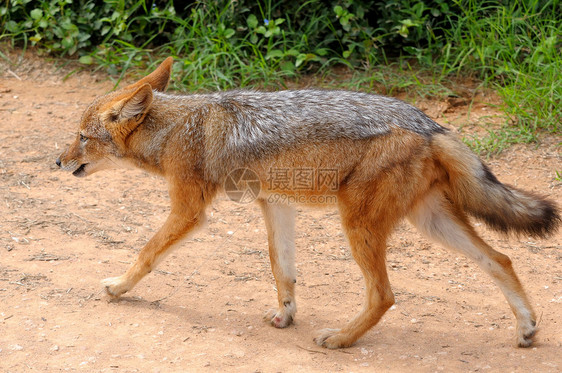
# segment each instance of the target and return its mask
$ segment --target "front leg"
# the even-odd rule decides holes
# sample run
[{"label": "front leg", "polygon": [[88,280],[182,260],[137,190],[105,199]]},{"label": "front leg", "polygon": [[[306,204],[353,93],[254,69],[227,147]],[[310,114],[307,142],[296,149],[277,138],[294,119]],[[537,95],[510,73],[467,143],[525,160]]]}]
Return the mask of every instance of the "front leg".
[{"label": "front leg", "polygon": [[110,297],[118,297],[130,290],[163,259],[170,252],[172,248],[180,244],[183,238],[197,227],[203,224],[205,220],[204,208],[205,206],[201,197],[202,193],[198,188],[192,188],[191,192],[185,185],[181,190],[175,193],[170,192],[172,204],[172,211],[164,224],[160,229],[149,241],[140,252],[136,261],[122,276],[103,279],[102,284]]},{"label": "front leg", "polygon": [[296,303],[294,295],[294,289],[296,281],[295,256],[294,234],[295,216],[295,211],[291,206],[270,204],[263,200],[258,201],[262,209],[268,234],[268,239],[270,259],[273,274],[276,282],[278,297],[278,308],[269,310],[264,317],[265,321],[269,322],[274,326],[278,328],[284,328],[292,323],[296,310]]}]

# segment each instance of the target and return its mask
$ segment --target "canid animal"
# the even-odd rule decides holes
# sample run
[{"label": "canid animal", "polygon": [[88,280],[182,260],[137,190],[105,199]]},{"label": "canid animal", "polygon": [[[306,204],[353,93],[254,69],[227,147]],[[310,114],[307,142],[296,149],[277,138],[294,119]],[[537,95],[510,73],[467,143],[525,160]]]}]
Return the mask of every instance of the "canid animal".
[{"label": "canid animal", "polygon": [[[458,250],[476,262],[500,287],[517,319],[516,340],[518,346],[530,346],[536,330],[535,314],[508,257],[494,250],[477,235],[467,218],[472,215],[497,231],[542,237],[554,231],[561,221],[555,204],[536,195],[502,184],[478,158],[449,132],[412,106],[396,99],[358,92],[322,90],[292,90],[275,92],[233,91],[208,94],[172,95],[164,93],[170,78],[172,59],[168,58],[152,73],[134,84],[97,98],[83,113],[76,139],[55,163],[79,178],[117,165],[130,164],[164,177],[169,185],[171,212],[163,226],[141,251],[135,263],[121,276],[102,280],[109,296],[117,297],[130,290],[188,233],[205,222],[205,209],[222,188],[230,172],[237,169],[253,170],[261,187],[257,200],[263,211],[268,234],[270,260],[278,291],[278,308],[266,313],[265,319],[279,329],[290,325],[296,312],[295,291],[296,273],[294,261],[294,210],[291,205],[272,203],[268,196],[277,193],[311,196],[334,195],[353,255],[366,280],[366,300],[364,308],[343,329],[323,329],[314,339],[318,345],[330,348],[348,347],[375,325],[394,301],[385,265],[386,240],[396,224],[405,217],[425,235],[447,247]],[[284,170],[285,181],[295,177],[297,170],[309,170],[315,176],[325,169],[335,171],[329,183],[315,177],[303,188],[272,180],[272,170]]]}]

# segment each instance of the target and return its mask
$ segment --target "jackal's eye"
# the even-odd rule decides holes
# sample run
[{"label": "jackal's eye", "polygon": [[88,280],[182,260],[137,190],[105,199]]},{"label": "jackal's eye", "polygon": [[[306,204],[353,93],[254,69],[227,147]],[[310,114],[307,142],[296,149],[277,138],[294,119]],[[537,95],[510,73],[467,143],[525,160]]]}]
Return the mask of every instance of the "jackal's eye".
[{"label": "jackal's eye", "polygon": [[88,137],[87,137],[82,134],[78,135],[80,136],[80,142],[85,143],[88,139]]}]

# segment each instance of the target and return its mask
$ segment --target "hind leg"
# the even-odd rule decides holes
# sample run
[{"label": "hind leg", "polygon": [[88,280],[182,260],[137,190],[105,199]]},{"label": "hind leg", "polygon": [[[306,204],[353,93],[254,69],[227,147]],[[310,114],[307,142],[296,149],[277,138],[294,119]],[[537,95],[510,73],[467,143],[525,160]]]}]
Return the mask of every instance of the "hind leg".
[{"label": "hind leg", "polygon": [[342,212],[342,223],[350,243],[352,254],[362,271],[366,284],[366,299],[363,309],[346,325],[341,329],[325,329],[320,331],[318,336],[314,340],[318,345],[329,348],[336,348],[349,347],[359,338],[379,321],[384,314],[394,303],[394,296],[391,289],[386,269],[386,239],[392,224],[389,224],[388,219],[392,214],[387,215],[378,219],[366,218],[359,208],[354,211],[348,209]]},{"label": "hind leg", "polygon": [[296,279],[295,256],[294,234],[295,216],[295,210],[291,206],[270,204],[260,199],[259,203],[263,213],[268,234],[268,239],[270,259],[273,274],[276,282],[278,297],[278,309],[269,310],[264,317],[265,321],[269,322],[274,326],[278,328],[284,328],[292,323],[296,310],[296,303],[294,293]]},{"label": "hind leg", "polygon": [[484,271],[490,275],[501,289],[517,319],[517,346],[526,347],[531,345],[533,337],[536,331],[536,317],[519,280],[514,271],[509,257],[494,250],[478,236],[463,213],[450,203],[440,191],[434,191],[426,197],[413,211],[408,217],[409,221],[422,232],[444,246],[461,252],[476,262]]}]

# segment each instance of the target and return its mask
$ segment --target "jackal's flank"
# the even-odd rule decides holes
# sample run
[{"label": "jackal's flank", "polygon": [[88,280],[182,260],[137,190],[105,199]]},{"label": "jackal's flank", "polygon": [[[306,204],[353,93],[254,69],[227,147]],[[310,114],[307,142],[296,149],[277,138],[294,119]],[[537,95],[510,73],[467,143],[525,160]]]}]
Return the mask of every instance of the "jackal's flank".
[{"label": "jackal's flank", "polygon": [[[379,321],[394,301],[385,264],[386,240],[398,222],[406,218],[424,234],[446,247],[460,251],[475,261],[500,287],[517,319],[516,342],[518,346],[531,346],[536,329],[536,316],[508,257],[494,250],[477,235],[468,218],[472,216],[501,232],[543,237],[556,230],[561,220],[556,206],[542,197],[502,184],[480,160],[459,140],[416,108],[397,99],[357,92],[322,90],[300,90],[273,92],[235,91],[188,95],[164,94],[171,74],[172,59],[168,58],[152,73],[136,83],[98,98],[83,113],[77,138],[56,162],[59,166],[79,177],[119,165],[133,165],[164,177],[169,185],[171,212],[163,226],[141,251],[136,262],[121,276],[104,280],[105,289],[110,296],[117,297],[132,289],[174,246],[205,221],[205,210],[223,186],[228,174],[235,169],[251,169],[262,187],[257,202],[262,208],[268,233],[270,260],[278,291],[278,308],[267,312],[264,319],[280,329],[291,324],[296,312],[295,290],[294,235],[295,211],[292,205],[271,203],[267,197],[275,193],[294,194],[298,191],[268,184],[268,173],[273,169],[338,170],[335,188],[318,183],[302,192],[310,197],[331,196],[328,200],[335,201],[354,257],[366,280],[366,303],[362,310],[342,329],[322,329],[315,339],[317,344],[330,348],[348,347]],[[318,198],[304,198],[298,200],[313,201]]]}]

